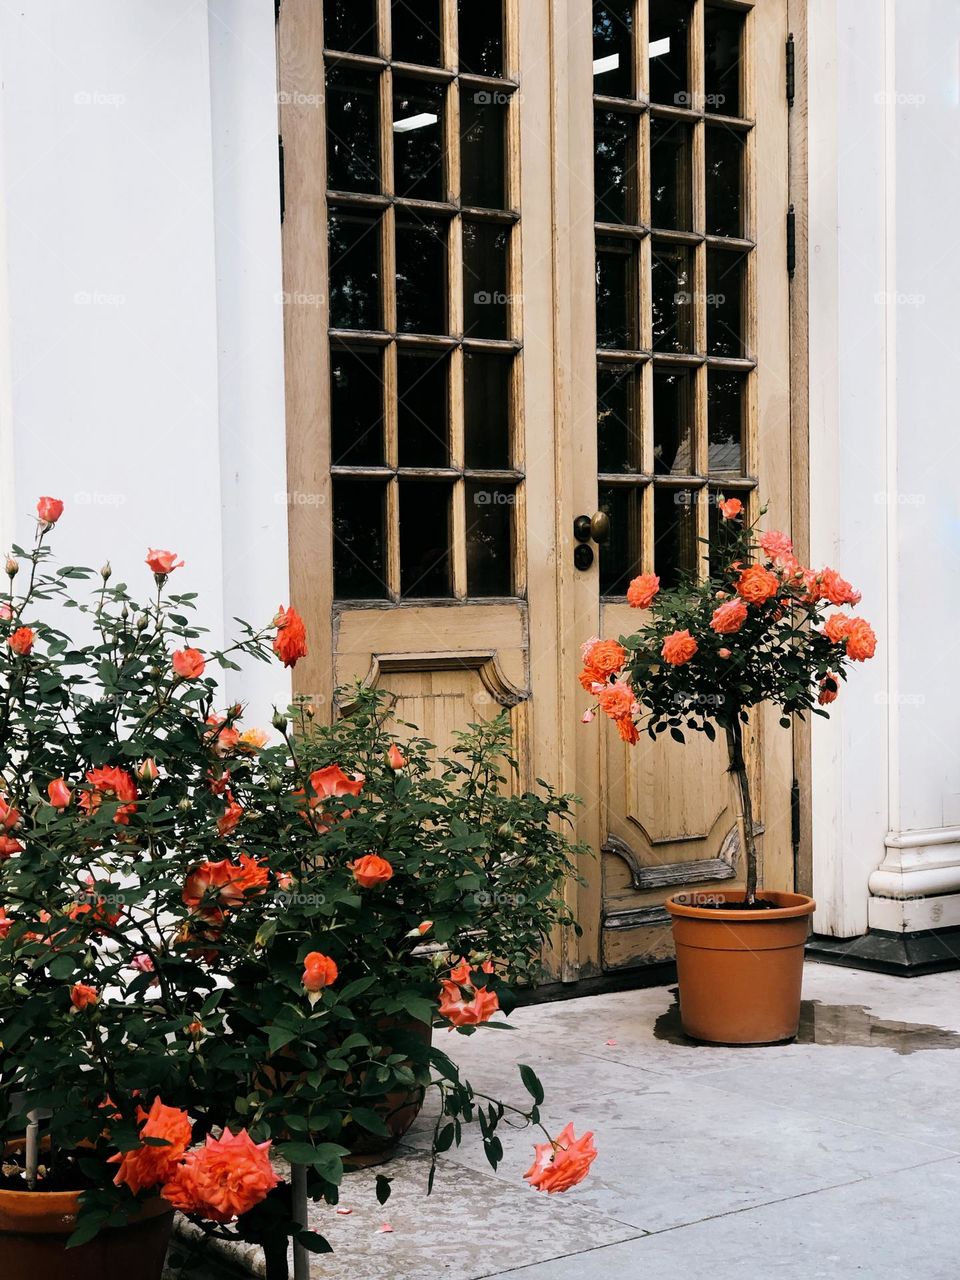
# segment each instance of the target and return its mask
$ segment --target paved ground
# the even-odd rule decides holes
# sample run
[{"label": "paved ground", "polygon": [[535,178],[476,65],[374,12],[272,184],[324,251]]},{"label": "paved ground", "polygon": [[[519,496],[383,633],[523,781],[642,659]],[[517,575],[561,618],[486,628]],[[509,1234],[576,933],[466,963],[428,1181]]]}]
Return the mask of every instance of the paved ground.
[{"label": "paved ground", "polygon": [[533,1149],[528,1131],[504,1135],[506,1157],[496,1174],[487,1166],[477,1134],[443,1158],[432,1197],[425,1200],[431,1108],[408,1135],[401,1153],[379,1170],[393,1178],[393,1197],[382,1210],[373,1196],[374,1170],[347,1175],[342,1202],[349,1217],[318,1205],[312,1225],[331,1240],[335,1255],[314,1261],[312,1277],[334,1280],[669,1280],[846,1280],[860,1275],[874,1280],[955,1280],[960,1271],[960,973],[906,980],[809,963],[801,1037],[792,1045],[753,1049],[697,1047],[679,1034],[673,990],[659,988],[521,1009],[512,1016],[513,1032],[484,1030],[468,1038],[449,1032],[450,1049],[477,1089],[521,1101],[525,1096],[514,1066],[520,1060],[536,1066],[546,1089],[545,1120],[555,1132],[571,1119],[577,1132],[593,1128],[599,1153],[587,1182],[561,1197],[538,1194],[521,1181]]}]

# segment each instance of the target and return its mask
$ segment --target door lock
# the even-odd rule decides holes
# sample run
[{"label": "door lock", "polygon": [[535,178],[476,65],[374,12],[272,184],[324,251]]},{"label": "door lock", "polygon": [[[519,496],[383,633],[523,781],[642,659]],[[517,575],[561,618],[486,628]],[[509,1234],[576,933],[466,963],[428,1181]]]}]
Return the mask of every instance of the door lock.
[{"label": "door lock", "polygon": [[594,550],[587,544],[592,541],[600,547],[609,540],[611,529],[610,518],[605,511],[597,511],[592,518],[584,514],[575,518],[573,528],[574,537],[578,545],[574,549],[574,565],[579,570],[584,571],[590,568],[594,561]]}]

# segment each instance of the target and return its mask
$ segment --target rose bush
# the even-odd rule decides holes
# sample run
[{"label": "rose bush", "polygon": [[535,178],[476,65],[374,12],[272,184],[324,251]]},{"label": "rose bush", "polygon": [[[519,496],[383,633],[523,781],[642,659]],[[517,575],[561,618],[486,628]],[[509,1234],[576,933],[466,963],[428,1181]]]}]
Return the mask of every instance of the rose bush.
[{"label": "rose bush", "polygon": [[[702,581],[686,581],[672,591],[662,591],[655,575],[642,575],[629,584],[628,603],[651,612],[647,622],[634,634],[616,641],[595,638],[584,645],[580,683],[595,698],[595,707],[613,720],[623,741],[636,744],[642,731],[653,737],[666,732],[682,743],[685,729],[702,732],[713,741],[718,727],[725,733],[730,767],[740,791],[746,852],[746,902],[756,902],[757,862],[751,798],[743,750],[743,729],[753,708],[767,702],[781,708],[781,724],[789,728],[791,715],[828,714],[823,708],[835,700],[848,663],[873,657],[877,640],[867,620],[827,609],[858,605],[861,596],[832,567],[815,571],[799,564],[790,539],[780,531],[762,531],[747,524],[740,499],[720,499],[716,538],[710,548],[710,574]],[[593,710],[586,711],[584,721],[593,720]]]},{"label": "rose bush", "polygon": [[[39,1115],[49,1147],[38,1181],[85,1191],[74,1244],[126,1219],[140,1200],[160,1194],[212,1234],[232,1233],[263,1244],[271,1276],[285,1274],[287,1239],[321,1251],[327,1244],[298,1220],[280,1157],[307,1171],[308,1193],[335,1205],[346,1159],[363,1136],[389,1142],[395,1113],[439,1092],[433,1156],[460,1141],[465,1123],[477,1121],[491,1164],[503,1154],[495,1129],[509,1108],[474,1091],[430,1030],[436,1024],[468,1034],[512,1006],[511,985],[537,979],[543,943],[553,930],[574,925],[557,886],[574,871],[575,850],[562,833],[573,803],[541,783],[533,793],[518,790],[506,717],[469,728],[445,758],[406,726],[391,728],[388,696],[357,688],[348,713],[325,725],[305,700],[273,716],[272,729],[242,727],[243,707],[219,708],[216,675],[246,659],[297,664],[309,644],[300,615],[286,606],[262,629],[240,623],[240,639],[223,651],[209,646],[194,619],[195,594],[169,590],[186,566],[173,550],[148,551],[154,597],[143,604],[111,572],[54,564],[46,540],[63,513],[58,500],[44,498],[33,549],[13,548],[0,623],[0,1133],[9,1142]],[[590,1162],[569,1134],[538,1156],[533,1185],[556,1191],[584,1177]],[[540,1085],[532,1068],[523,1067],[531,1107],[513,1117],[539,1123]],[[7,1186],[23,1187],[23,1170],[6,1167]],[[64,629],[71,610],[78,619],[76,639]]]}]

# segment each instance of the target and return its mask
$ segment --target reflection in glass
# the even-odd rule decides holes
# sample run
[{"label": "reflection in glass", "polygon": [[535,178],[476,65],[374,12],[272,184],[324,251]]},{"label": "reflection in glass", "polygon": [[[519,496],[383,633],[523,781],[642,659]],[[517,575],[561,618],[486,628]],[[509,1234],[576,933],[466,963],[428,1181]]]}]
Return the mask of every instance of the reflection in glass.
[{"label": "reflection in glass", "polygon": [[742,237],[742,172],[743,142],[741,136],[721,126],[706,129],[706,231],[708,235]]},{"label": "reflection in glass", "polygon": [[706,303],[707,353],[715,356],[738,357],[744,355],[743,330],[743,281],[745,261],[744,255],[710,248],[707,253],[707,292]]},{"label": "reflection in glass", "polygon": [[464,220],[462,225],[463,247],[464,335],[477,338],[506,339],[508,335],[507,254],[510,230],[508,226]]},{"label": "reflection in glass", "polygon": [[512,594],[512,526],[516,497],[516,487],[494,485],[489,482],[466,482],[467,593],[471,597],[506,596]]},{"label": "reflection in glass", "polygon": [[502,0],[459,0],[458,11],[459,46],[459,66],[462,73],[499,77],[503,74]]},{"label": "reflection in glass", "polygon": [[372,55],[377,53],[376,36],[376,0],[324,0],[323,9],[324,31],[324,44],[326,48],[344,52]]},{"label": "reflection in glass", "polygon": [[708,374],[708,417],[709,469],[711,474],[737,475],[744,473],[743,427],[745,417],[744,404],[745,378],[740,374],[711,369]]},{"label": "reflection in glass", "polygon": [[608,96],[633,97],[634,92],[633,61],[633,26],[634,4],[631,0],[611,0],[607,2],[596,0],[593,6],[593,27],[594,93]]},{"label": "reflection in glass", "polygon": [[698,545],[696,531],[696,494],[689,490],[656,487],[654,494],[654,570],[660,578],[663,590],[675,587],[685,579],[695,574],[698,556]]},{"label": "reflection in glass", "polygon": [[446,195],[443,162],[443,91],[440,86],[398,77],[394,79],[393,130],[395,192],[397,196],[438,201]]},{"label": "reflection in glass", "polygon": [[450,527],[451,486],[438,482],[406,480],[401,478],[399,485],[399,501],[401,593],[402,597],[427,598],[451,596],[449,543]]},{"label": "reflection in glass", "polygon": [[365,349],[349,350],[333,347],[331,351],[331,461],[333,465],[381,465],[384,460],[383,429],[383,355],[380,349]]},{"label": "reflection in glass", "polygon": [[599,489],[599,508],[610,517],[610,536],[608,541],[595,550],[599,557],[600,592],[604,596],[624,596],[631,580],[640,573],[641,523],[641,508],[642,490],[629,486],[608,486]]},{"label": "reflection in glass", "polygon": [[692,129],[688,125],[658,118],[650,118],[650,163],[651,225],[658,228],[674,230],[688,230],[692,227],[691,152]]},{"label": "reflection in glass", "polygon": [[335,66],[327,69],[326,86],[328,188],[334,190],[371,193],[380,191],[379,162],[379,92],[377,75],[357,70],[341,70]]},{"label": "reflection in glass", "polygon": [[346,479],[337,476],[333,481],[334,529],[334,593],[338,599],[383,599],[388,595],[385,573],[385,485],[381,483]]},{"label": "reflection in glass", "polygon": [[464,87],[461,91],[460,119],[461,141],[461,203],[466,206],[497,209],[505,209],[505,164],[504,151],[506,107],[493,100],[495,96],[487,91]]},{"label": "reflection in glass", "polygon": [[391,10],[392,60],[431,66],[441,66],[441,24],[439,0],[392,0]]},{"label": "reflection in glass", "polygon": [[448,425],[448,379],[449,357],[397,351],[398,462],[400,467],[446,467],[449,462]]},{"label": "reflection in glass", "polygon": [[381,326],[380,280],[380,224],[378,218],[351,214],[335,207],[330,209],[328,220],[329,256],[330,320],[332,328],[377,329]]},{"label": "reflection in glass", "polygon": [[637,118],[631,115],[623,116],[604,111],[597,111],[595,117],[595,217],[598,222],[636,224],[636,168]]},{"label": "reflection in glass", "polygon": [[637,264],[635,243],[630,240],[609,237],[597,239],[596,270],[597,296],[597,344],[599,348],[618,349],[636,349],[638,344],[637,327]]},{"label": "reflection in glass", "polygon": [[442,334],[447,332],[446,294],[447,268],[446,223],[439,220],[419,220],[412,216],[396,219],[396,286],[398,331],[425,334]]},{"label": "reflection in glass", "polygon": [[465,463],[469,469],[501,469],[511,466],[510,447],[510,387],[513,356],[465,351],[463,356]]},{"label": "reflection in glass", "polygon": [[693,343],[692,312],[692,268],[690,250],[684,246],[655,244],[651,260],[651,297],[653,349],[662,351],[691,352]]},{"label": "reflection in glass", "polygon": [[601,473],[635,472],[641,469],[641,445],[639,403],[639,378],[636,368],[600,363],[598,367],[598,468]]},{"label": "reflection in glass", "polygon": [[704,19],[705,72],[705,111],[738,117],[741,113],[740,71],[741,63],[741,40],[744,16],[733,9],[706,7]]},{"label": "reflection in glass", "polygon": [[690,108],[692,104],[690,93],[688,59],[688,31],[690,19],[690,7],[686,0],[649,0],[649,60],[650,100],[655,103]]},{"label": "reflection in glass", "polygon": [[655,367],[653,373],[653,410],[654,466],[656,474],[675,474],[689,476],[695,474],[696,468],[693,451],[694,395],[694,376],[689,369],[668,369]]}]

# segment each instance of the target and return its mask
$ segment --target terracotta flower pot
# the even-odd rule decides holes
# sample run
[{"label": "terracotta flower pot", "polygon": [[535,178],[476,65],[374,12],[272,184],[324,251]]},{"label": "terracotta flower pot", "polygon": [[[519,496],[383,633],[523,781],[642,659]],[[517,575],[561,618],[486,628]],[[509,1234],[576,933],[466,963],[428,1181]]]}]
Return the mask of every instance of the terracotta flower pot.
[{"label": "terracotta flower pot", "polygon": [[664,903],[672,918],[679,981],[681,1021],[686,1035],[701,1041],[728,1044],[767,1044],[795,1038],[799,1024],[804,947],[815,902],[810,896],[765,890],[760,897],[777,905],[773,910],[746,910],[736,905],[745,899],[742,890],[709,894],[710,901],[723,900],[723,907],[696,906],[697,894],[677,894]]},{"label": "terracotta flower pot", "polygon": [[105,1280],[109,1277],[137,1276],[139,1280],[160,1280],[171,1233],[174,1210],[159,1197],[145,1203],[135,1218],[124,1227],[104,1231],[88,1243],[68,1250],[64,1245],[76,1226],[81,1191],[50,1192],[0,1190],[0,1272],[4,1280]]}]

